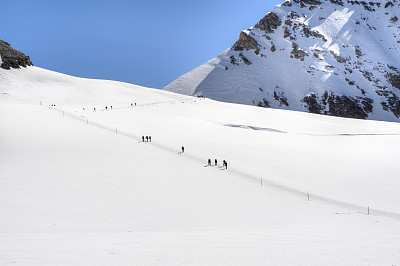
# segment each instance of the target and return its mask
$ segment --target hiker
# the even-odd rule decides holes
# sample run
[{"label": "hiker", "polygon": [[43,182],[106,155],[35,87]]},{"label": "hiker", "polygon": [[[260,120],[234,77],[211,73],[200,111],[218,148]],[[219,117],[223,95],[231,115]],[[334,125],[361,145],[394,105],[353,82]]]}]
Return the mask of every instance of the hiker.
[{"label": "hiker", "polygon": [[225,166],[227,170],[227,161],[225,161]]},{"label": "hiker", "polygon": [[131,103],[131,108],[133,105],[133,103]]},{"label": "hiker", "polygon": [[149,136],[149,140],[151,143],[151,136]]},{"label": "hiker", "polygon": [[142,142],[144,142],[144,136],[142,136]]},{"label": "hiker", "polygon": [[215,166],[217,166],[217,159],[215,159],[214,164],[215,162]]},{"label": "hiker", "polygon": [[181,153],[184,153],[184,146],[182,146],[181,149]]},{"label": "hiker", "polygon": [[208,166],[211,166],[211,159],[208,159]]},{"label": "hiker", "polygon": [[146,142],[148,142],[149,137],[147,135],[146,138]]},{"label": "hiker", "polygon": [[136,107],[136,102],[135,105]]},{"label": "hiker", "polygon": [[112,106],[110,106],[111,108],[112,110]]},{"label": "hiker", "polygon": [[105,108],[107,111],[107,106]]},{"label": "hiker", "polygon": [[94,108],[94,111],[96,111],[96,108]]}]

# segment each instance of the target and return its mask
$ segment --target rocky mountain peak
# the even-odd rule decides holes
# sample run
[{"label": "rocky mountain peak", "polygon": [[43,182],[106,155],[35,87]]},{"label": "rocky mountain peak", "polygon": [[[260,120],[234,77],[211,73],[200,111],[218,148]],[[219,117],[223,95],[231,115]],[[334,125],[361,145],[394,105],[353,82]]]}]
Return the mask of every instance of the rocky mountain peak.
[{"label": "rocky mountain peak", "polygon": [[400,15],[400,4],[398,0],[373,1],[341,0],[290,0],[277,6],[263,17],[255,26],[241,32],[238,41],[230,48],[211,61],[182,76],[167,86],[165,90],[191,95],[200,95],[222,101],[260,106],[295,110],[343,117],[395,121],[400,122],[400,29],[399,21]]},{"label": "rocky mountain peak", "polygon": [[2,62],[1,64],[1,68],[9,70],[9,69],[14,68],[18,68],[22,67],[33,66],[33,64],[30,59],[29,56],[27,56],[21,52],[14,49],[9,43],[2,40],[0,40],[0,54]]}]

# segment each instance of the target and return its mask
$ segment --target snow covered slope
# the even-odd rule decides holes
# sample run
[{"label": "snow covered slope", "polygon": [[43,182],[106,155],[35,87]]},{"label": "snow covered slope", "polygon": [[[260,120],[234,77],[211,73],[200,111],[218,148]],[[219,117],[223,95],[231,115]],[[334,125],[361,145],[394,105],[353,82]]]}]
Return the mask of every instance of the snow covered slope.
[{"label": "snow covered slope", "polygon": [[[0,264],[33,265],[320,265],[396,265],[400,263],[399,177],[397,163],[400,141],[400,123],[347,119],[283,110],[260,108],[180,95],[116,82],[75,78],[34,67],[15,70],[0,70],[0,235]],[[219,165],[207,167],[207,158],[219,160]],[[141,135],[152,135],[152,142],[141,142]],[[222,159],[228,160],[228,170],[221,167]],[[185,146],[185,153],[179,153],[181,145]]]},{"label": "snow covered slope", "polygon": [[291,0],[276,7],[253,27],[241,32],[239,40],[230,48],[212,60],[182,76],[164,88],[164,90],[190,95],[200,95],[220,101],[294,110],[345,117],[393,121],[399,122],[400,116],[400,84],[399,35],[400,2],[396,0],[388,1],[312,0]]},{"label": "snow covered slope", "polygon": [[36,104],[41,102],[58,105],[72,105],[76,108],[84,108],[87,106],[94,106],[100,108],[109,107],[113,105],[128,105],[136,103],[139,104],[170,101],[187,98],[187,97],[167,92],[164,92],[131,84],[113,81],[88,79],[69,76],[37,67],[30,67],[26,68],[6,70],[0,69],[0,92],[3,98],[12,101],[32,103]]}]

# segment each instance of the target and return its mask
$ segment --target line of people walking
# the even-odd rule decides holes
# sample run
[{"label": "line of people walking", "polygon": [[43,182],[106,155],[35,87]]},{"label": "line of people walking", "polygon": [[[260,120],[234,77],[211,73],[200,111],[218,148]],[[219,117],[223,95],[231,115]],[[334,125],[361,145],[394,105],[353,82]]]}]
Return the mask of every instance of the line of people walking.
[{"label": "line of people walking", "polygon": [[151,142],[152,139],[151,136],[142,136],[142,142],[145,142],[146,139],[146,142]]},{"label": "line of people walking", "polygon": [[[226,160],[223,160],[223,168],[224,166],[226,170],[228,166],[226,165],[228,165]],[[208,166],[212,166],[212,162],[211,159],[208,159]],[[214,166],[217,166],[218,165],[218,161],[216,158],[214,161]]]}]

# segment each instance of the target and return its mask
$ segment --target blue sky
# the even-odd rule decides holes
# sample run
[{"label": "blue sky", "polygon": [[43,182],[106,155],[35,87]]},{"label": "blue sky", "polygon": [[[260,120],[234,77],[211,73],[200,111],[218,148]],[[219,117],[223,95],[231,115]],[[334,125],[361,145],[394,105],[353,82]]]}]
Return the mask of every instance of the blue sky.
[{"label": "blue sky", "polygon": [[238,38],[240,31],[254,25],[268,12],[283,0],[204,0],[198,1],[182,0],[53,0],[0,0],[1,11],[0,22],[0,39],[7,41],[15,48],[30,56],[33,63],[37,66],[67,74],[82,77],[117,80],[154,88],[161,88],[185,73],[213,58],[227,48],[233,45]]}]

